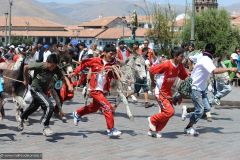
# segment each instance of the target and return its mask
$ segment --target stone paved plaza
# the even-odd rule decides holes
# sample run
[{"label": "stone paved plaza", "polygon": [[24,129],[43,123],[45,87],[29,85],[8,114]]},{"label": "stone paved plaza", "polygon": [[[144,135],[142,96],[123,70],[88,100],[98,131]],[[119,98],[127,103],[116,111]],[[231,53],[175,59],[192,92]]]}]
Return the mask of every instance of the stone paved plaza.
[{"label": "stone paved plaza", "polygon": [[147,124],[146,117],[159,111],[157,107],[145,109],[141,99],[137,104],[130,104],[133,114],[134,112],[135,118],[133,122],[128,119],[125,113],[125,109],[122,104],[118,109],[115,115],[115,127],[122,131],[123,135],[117,139],[110,139],[106,134],[106,126],[104,117],[100,112],[84,117],[84,122],[80,122],[79,126],[74,126],[71,117],[71,112],[83,104],[83,100],[79,94],[71,101],[65,103],[63,107],[67,114],[68,122],[64,123],[55,118],[52,118],[51,127],[55,132],[54,136],[46,138],[42,134],[42,127],[39,123],[42,112],[34,113],[30,118],[31,125],[26,127],[22,133],[18,132],[16,126],[14,108],[13,103],[9,102],[6,105],[6,118],[0,122],[0,153],[42,153],[43,159],[50,160],[76,160],[80,159],[95,160],[106,160],[110,159],[117,160],[132,159],[161,160],[173,160],[177,159],[188,160],[209,159],[222,160],[240,160],[240,109],[213,109],[213,122],[208,122],[202,119],[196,126],[201,135],[194,137],[184,135],[183,130],[188,122],[187,119],[185,122],[181,120],[181,111],[180,107],[175,107],[176,112],[174,117],[170,120],[167,126],[163,131],[163,138],[158,139],[147,136]]}]

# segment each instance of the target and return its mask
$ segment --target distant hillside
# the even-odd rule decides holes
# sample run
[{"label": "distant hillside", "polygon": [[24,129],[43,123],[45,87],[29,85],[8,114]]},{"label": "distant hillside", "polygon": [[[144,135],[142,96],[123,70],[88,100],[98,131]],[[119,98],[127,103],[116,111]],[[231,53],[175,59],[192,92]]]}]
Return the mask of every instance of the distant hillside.
[{"label": "distant hillside", "polygon": [[[100,16],[128,16],[135,9],[139,15],[144,15],[148,14],[146,7],[142,0],[81,0],[81,2],[74,4],[50,3],[42,3],[36,0],[14,0],[13,11],[13,15],[22,16],[35,16],[57,22],[58,23],[67,25],[74,24],[79,24],[82,22],[91,20],[96,18]],[[230,12],[240,13],[240,3],[236,3],[235,5],[228,6],[224,7]],[[2,14],[8,10],[8,0],[0,0],[0,14]],[[172,6],[177,14],[184,13],[185,11],[185,6],[184,2],[182,5],[172,5]],[[154,5],[149,3],[148,6],[149,10]],[[169,5],[163,4],[164,7],[168,7]],[[189,10],[191,9],[189,6]]]},{"label": "distant hillside", "polygon": [[230,13],[234,13],[235,14],[240,15],[240,3],[236,3],[236,4],[228,6],[226,8]]},{"label": "distant hillside", "polygon": [[[34,16],[42,18],[56,22],[62,24],[70,24],[75,22],[70,18],[66,16],[56,14],[47,8],[41,3],[37,2],[39,1],[31,0],[14,0],[13,2],[12,11],[12,15],[19,16]],[[6,12],[10,11],[9,10],[9,0],[0,0],[0,12],[1,16]]]}]

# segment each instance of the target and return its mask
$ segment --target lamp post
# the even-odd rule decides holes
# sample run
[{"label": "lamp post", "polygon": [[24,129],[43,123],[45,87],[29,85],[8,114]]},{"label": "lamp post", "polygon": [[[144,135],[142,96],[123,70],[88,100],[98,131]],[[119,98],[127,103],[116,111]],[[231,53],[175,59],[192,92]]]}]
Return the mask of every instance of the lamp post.
[{"label": "lamp post", "polygon": [[151,25],[150,14],[149,12],[147,8],[147,11],[141,6],[137,4],[134,4],[134,6],[142,10],[145,15],[148,22],[148,26],[150,23]]},{"label": "lamp post", "polygon": [[134,10],[132,14],[131,15],[131,19],[130,28],[132,32],[132,40],[134,40],[135,42],[136,32],[136,31],[138,27],[138,20],[136,11]]},{"label": "lamp post", "polygon": [[5,48],[7,45],[7,23],[8,17],[8,13],[6,13],[8,12],[4,13],[6,22],[5,27]]},{"label": "lamp post", "polygon": [[25,22],[26,26],[27,36],[27,40],[28,38],[29,25],[30,25],[28,21]]},{"label": "lamp post", "polygon": [[122,36],[124,40],[125,35],[125,31],[126,17],[124,15],[122,18],[122,27],[123,25]]},{"label": "lamp post", "polygon": [[9,36],[8,41],[10,45],[11,43],[11,31],[12,27],[11,20],[11,13],[13,2],[13,0],[9,0]]},{"label": "lamp post", "polygon": [[191,19],[192,23],[191,28],[191,38],[190,40],[193,44],[195,40],[195,35],[194,37],[195,33],[195,0],[192,0],[192,15]]}]

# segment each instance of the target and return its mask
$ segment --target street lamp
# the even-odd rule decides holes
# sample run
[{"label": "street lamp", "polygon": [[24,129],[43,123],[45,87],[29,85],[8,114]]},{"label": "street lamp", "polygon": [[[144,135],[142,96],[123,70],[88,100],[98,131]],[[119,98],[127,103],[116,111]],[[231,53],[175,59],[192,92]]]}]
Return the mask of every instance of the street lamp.
[{"label": "street lamp", "polygon": [[195,0],[192,0],[192,15],[191,19],[192,23],[191,28],[191,38],[190,40],[193,44],[195,40],[194,34],[195,36]]},{"label": "street lamp", "polygon": [[151,25],[150,18],[150,14],[148,10],[147,11],[141,6],[137,4],[134,4],[134,6],[142,10],[144,13],[148,22],[148,27],[149,25],[150,23]]},{"label": "street lamp", "polygon": [[9,36],[8,41],[9,39],[9,44],[11,44],[11,31],[12,27],[11,20],[11,11],[13,3],[13,0],[9,0]]},{"label": "street lamp", "polygon": [[27,37],[28,40],[28,35],[29,27],[30,23],[27,21],[25,23],[26,25]]},{"label": "street lamp", "polygon": [[125,24],[127,23],[126,18],[124,15],[122,18],[122,23],[123,29],[122,34],[123,40],[125,36]]},{"label": "street lamp", "polygon": [[6,21],[5,28],[5,48],[7,45],[7,23],[8,17],[8,13],[6,13],[8,12],[4,13]]}]

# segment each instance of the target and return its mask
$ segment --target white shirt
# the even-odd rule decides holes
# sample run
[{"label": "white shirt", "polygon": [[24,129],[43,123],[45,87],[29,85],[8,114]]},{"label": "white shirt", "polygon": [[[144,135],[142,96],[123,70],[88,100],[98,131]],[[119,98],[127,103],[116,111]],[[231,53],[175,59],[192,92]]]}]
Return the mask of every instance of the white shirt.
[{"label": "white shirt", "polygon": [[154,91],[155,95],[156,98],[159,99],[159,90],[161,89],[163,82],[164,78],[164,74],[157,74],[156,77],[156,86]]},{"label": "white shirt", "polygon": [[46,62],[47,61],[47,57],[52,54],[51,53],[48,49],[47,52],[46,50],[43,54],[43,62]]},{"label": "white shirt", "polygon": [[212,60],[207,56],[203,56],[201,57],[200,57],[195,66],[192,72],[191,77],[193,81],[192,84],[192,88],[195,89],[202,91],[205,91],[207,87],[207,82],[210,76],[214,69],[216,69],[216,68]]},{"label": "white shirt", "polygon": [[195,65],[197,62],[203,55],[201,52],[200,54],[196,54],[191,56],[189,56],[189,58]]},{"label": "white shirt", "polygon": [[[96,88],[94,89],[97,90],[103,91],[104,89],[104,85],[106,82],[106,76],[104,72],[103,73],[99,72],[101,73],[98,73],[96,78],[97,84]],[[104,60],[103,59],[104,66],[108,63]]]},{"label": "white shirt", "polygon": [[92,53],[87,51],[89,50],[86,48],[85,48],[80,52],[78,60],[79,62],[87,58],[89,53]]},{"label": "white shirt", "polygon": [[40,60],[39,59],[39,51],[36,51],[33,57],[34,61]]}]

